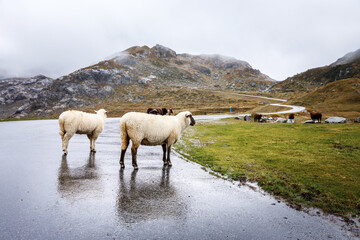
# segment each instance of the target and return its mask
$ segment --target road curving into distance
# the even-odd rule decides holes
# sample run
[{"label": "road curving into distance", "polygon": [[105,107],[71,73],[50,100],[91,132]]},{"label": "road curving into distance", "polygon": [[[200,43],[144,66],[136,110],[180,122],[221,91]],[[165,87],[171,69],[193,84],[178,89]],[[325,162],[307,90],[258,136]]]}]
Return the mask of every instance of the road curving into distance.
[{"label": "road curving into distance", "polygon": [[274,106],[287,107],[292,109],[288,110],[280,111],[276,112],[264,113],[259,113],[264,115],[279,114],[287,114],[292,113],[303,112],[305,109],[305,107],[299,106],[288,105],[278,104],[269,104]]},{"label": "road curving into distance", "polygon": [[[275,112],[260,112],[260,114],[265,115],[279,114],[283,114],[296,113],[305,111],[305,107],[300,106],[288,105],[277,103],[273,103],[272,106],[278,106],[286,108],[290,108],[291,109]],[[205,120],[218,120],[224,118],[234,117],[234,115],[230,114],[225,114],[223,115],[209,115],[211,116],[205,115],[195,116],[195,119],[200,121]],[[258,98],[269,100],[284,102],[288,101],[287,100],[283,99],[274,98],[259,96],[246,94],[234,93],[228,93],[230,94],[249,97]],[[237,114],[237,116],[242,117],[247,116],[251,116],[251,114]]]}]

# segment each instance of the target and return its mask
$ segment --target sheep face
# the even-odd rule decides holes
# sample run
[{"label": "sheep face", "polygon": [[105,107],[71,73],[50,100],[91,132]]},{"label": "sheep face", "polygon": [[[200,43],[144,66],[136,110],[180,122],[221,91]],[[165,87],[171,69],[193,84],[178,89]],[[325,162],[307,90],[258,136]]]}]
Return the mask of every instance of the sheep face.
[{"label": "sheep face", "polygon": [[195,125],[195,121],[191,113],[192,112],[185,112],[185,117],[187,122],[187,126],[188,125],[194,126]]}]

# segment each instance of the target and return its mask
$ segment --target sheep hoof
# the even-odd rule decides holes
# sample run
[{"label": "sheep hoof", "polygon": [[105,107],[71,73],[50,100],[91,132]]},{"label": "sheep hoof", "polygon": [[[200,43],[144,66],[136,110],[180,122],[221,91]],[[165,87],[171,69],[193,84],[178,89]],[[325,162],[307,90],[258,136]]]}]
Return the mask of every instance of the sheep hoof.
[{"label": "sheep hoof", "polygon": [[125,167],[125,165],[120,165],[120,166],[123,170]]},{"label": "sheep hoof", "polygon": [[164,166],[168,165],[168,162],[164,162]]},{"label": "sheep hoof", "polygon": [[170,162],[169,161],[168,166],[172,166],[172,163]]},{"label": "sheep hoof", "polygon": [[134,170],[138,170],[138,166],[134,166]]},{"label": "sheep hoof", "polygon": [[67,150],[63,150],[65,156],[66,154],[67,156],[68,152]]}]

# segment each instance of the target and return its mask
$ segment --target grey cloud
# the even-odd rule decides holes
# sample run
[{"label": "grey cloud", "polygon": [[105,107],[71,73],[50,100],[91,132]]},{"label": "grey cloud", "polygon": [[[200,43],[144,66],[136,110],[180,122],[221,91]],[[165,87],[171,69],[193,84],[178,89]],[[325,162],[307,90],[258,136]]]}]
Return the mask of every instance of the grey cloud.
[{"label": "grey cloud", "polygon": [[41,73],[53,77],[57,77],[97,62],[114,53],[135,45],[145,45],[152,46],[158,43],[171,48],[179,53],[202,54],[219,54],[232,57],[249,62],[254,67],[273,78],[280,80],[311,68],[330,64],[346,53],[360,48],[360,29],[358,25],[360,21],[360,1],[354,0],[282,1],[278,0],[272,1],[261,0],[247,1],[228,0],[222,1],[179,0],[169,1],[164,0],[150,1],[118,1],[114,0],[96,1],[79,0],[75,1],[11,0],[0,0],[0,75],[25,76]]}]

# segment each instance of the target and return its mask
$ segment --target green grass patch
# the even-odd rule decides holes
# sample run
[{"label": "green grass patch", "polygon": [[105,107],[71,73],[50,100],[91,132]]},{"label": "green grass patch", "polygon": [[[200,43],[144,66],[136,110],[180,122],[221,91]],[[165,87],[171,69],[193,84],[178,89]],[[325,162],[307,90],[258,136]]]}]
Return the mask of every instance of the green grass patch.
[{"label": "green grass patch", "polygon": [[175,149],[184,156],[218,173],[226,175],[236,180],[246,177],[249,181],[255,181],[266,191],[283,198],[292,203],[301,204],[307,207],[316,207],[321,209],[325,212],[345,216],[360,217],[360,124],[269,124],[251,123],[230,119],[213,123],[200,124],[188,129],[183,136],[181,141],[175,145]]}]

